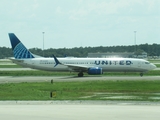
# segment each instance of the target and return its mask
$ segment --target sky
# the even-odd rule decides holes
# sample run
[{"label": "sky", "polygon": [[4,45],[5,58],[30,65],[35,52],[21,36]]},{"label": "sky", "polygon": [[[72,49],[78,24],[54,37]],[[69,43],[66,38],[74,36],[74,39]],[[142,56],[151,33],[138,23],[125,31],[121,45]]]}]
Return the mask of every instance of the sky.
[{"label": "sky", "polygon": [[22,42],[27,48],[43,48],[43,44],[45,49],[54,48],[58,49],[59,48],[89,47],[106,46],[116,46],[142,44],[154,44],[152,43],[160,44],[160,0],[0,0],[0,47],[11,47],[8,35],[8,33],[15,33],[16,35]]}]

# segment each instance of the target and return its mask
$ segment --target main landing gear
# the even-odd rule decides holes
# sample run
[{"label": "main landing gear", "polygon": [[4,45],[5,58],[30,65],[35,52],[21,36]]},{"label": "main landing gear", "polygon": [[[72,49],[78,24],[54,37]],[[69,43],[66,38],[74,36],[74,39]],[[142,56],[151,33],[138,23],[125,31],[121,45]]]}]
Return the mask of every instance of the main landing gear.
[{"label": "main landing gear", "polygon": [[79,72],[78,75],[78,77],[83,77],[83,72]]},{"label": "main landing gear", "polygon": [[143,73],[140,73],[141,78],[143,75]]}]

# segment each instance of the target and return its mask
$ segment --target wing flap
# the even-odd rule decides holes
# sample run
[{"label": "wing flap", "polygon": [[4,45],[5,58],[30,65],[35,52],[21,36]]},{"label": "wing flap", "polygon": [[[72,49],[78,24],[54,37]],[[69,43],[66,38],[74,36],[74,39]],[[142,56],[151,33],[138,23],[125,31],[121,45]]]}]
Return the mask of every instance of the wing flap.
[{"label": "wing flap", "polygon": [[68,66],[68,68],[73,70],[76,71],[87,71],[89,67],[87,66],[78,65],[68,64],[62,64],[60,65]]}]

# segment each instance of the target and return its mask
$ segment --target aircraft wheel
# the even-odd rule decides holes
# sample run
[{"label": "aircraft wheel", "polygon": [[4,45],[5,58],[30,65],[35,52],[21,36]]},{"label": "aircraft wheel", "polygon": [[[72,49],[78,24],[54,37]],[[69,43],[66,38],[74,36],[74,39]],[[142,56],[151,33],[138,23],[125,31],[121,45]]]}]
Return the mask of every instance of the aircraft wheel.
[{"label": "aircraft wheel", "polygon": [[83,77],[83,72],[79,72],[81,73],[78,73],[78,77]]},{"label": "aircraft wheel", "polygon": [[140,73],[141,78],[143,75],[143,73]]}]

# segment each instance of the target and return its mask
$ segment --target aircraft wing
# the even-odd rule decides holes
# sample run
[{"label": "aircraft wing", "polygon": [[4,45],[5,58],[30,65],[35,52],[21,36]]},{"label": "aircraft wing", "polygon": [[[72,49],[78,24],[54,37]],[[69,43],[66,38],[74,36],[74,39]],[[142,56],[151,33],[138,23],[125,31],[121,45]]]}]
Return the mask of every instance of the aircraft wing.
[{"label": "aircraft wing", "polygon": [[68,64],[62,64],[60,65],[68,66],[68,68],[73,70],[76,71],[87,71],[89,67],[87,66],[78,65]]},{"label": "aircraft wing", "polygon": [[56,63],[54,67],[56,67],[59,63],[61,65],[68,66],[68,68],[73,70],[76,71],[88,71],[86,70],[90,67],[86,66],[79,65],[67,64],[63,64],[60,62],[59,61],[53,54],[54,59]]}]

